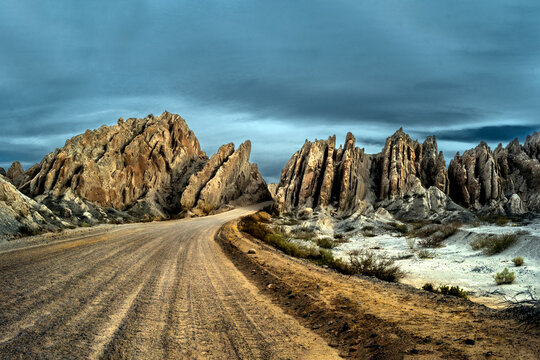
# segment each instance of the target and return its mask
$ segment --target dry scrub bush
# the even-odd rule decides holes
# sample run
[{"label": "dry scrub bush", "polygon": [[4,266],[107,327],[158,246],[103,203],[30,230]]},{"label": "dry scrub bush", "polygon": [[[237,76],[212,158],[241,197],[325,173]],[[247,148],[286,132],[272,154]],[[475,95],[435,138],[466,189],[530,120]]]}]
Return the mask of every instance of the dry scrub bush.
[{"label": "dry scrub bush", "polygon": [[471,244],[472,250],[481,250],[487,255],[494,255],[500,253],[512,245],[516,243],[518,239],[517,235],[513,234],[506,234],[504,235],[495,235],[478,238],[474,240]]}]

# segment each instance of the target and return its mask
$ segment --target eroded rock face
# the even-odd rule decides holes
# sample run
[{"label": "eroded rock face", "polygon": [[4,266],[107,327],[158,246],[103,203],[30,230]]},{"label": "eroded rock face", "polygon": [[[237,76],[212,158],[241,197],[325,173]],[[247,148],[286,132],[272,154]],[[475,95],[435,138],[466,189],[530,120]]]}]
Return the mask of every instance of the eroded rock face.
[{"label": "eroded rock face", "polygon": [[[359,208],[365,200],[374,199],[374,187],[370,177],[371,165],[371,157],[355,146],[355,137],[349,132],[343,148],[335,148],[336,136],[331,137],[327,140],[317,140],[313,142],[306,141],[302,149],[293,155],[283,170],[280,182],[275,195],[276,209],[280,211],[286,211],[295,208],[315,208],[319,206],[324,207],[333,204],[340,213],[347,213]],[[365,206],[369,206],[366,201]]]},{"label": "eroded rock face", "polygon": [[188,185],[182,194],[181,201],[181,205],[183,209],[191,209],[197,204],[201,191],[211,178],[214,177],[218,170],[234,151],[234,143],[230,143],[221,146],[215,154],[211,157],[202,170],[191,175]]},{"label": "eroded rock face", "polygon": [[[180,116],[165,112],[159,117],[148,116],[144,119],[119,120],[117,126],[103,126],[96,130],[86,132],[66,141],[65,146],[46,156],[40,164],[40,170],[25,188],[31,197],[50,192],[57,198],[69,189],[81,198],[103,207],[112,207],[122,211],[132,206],[152,190],[160,192],[160,201],[177,194],[178,198],[187,180],[182,184],[182,178],[196,163],[206,159],[194,134]],[[168,204],[165,200],[162,207]]]},{"label": "eroded rock face", "polygon": [[306,141],[302,149],[293,155],[283,170],[280,182],[275,196],[276,208],[279,212],[295,209],[333,206],[340,216],[358,212],[372,211],[379,201],[396,199],[417,194],[424,195],[426,189],[433,186],[439,189],[444,194],[448,193],[448,178],[443,154],[438,152],[435,137],[428,137],[423,145],[413,140],[400,129],[392,136],[388,138],[382,153],[371,155],[365,154],[364,150],[356,147],[354,136],[348,132],[343,148],[335,148],[336,136],[331,137],[327,140]]},{"label": "eroded rock face", "polygon": [[23,180],[24,174],[24,170],[20,162],[16,161],[12,163],[12,164],[8,169],[6,176],[11,183],[18,187]]},{"label": "eroded rock face", "polygon": [[[249,163],[249,159],[251,150],[251,142],[248,140],[239,146],[237,150],[225,159],[211,178],[201,187],[196,205],[194,211],[206,214],[212,213],[225,204],[238,205],[243,205],[252,204],[272,199],[264,180],[260,174],[256,165]],[[228,144],[221,155],[217,157],[222,157],[231,150]],[[202,169],[203,174],[200,175],[203,179],[207,178],[205,174],[207,169]],[[195,175],[199,178],[199,174]]]},{"label": "eroded rock face", "polygon": [[7,174],[4,168],[0,167],[0,175],[4,176],[4,178]]},{"label": "eroded rock face", "polygon": [[422,145],[411,138],[400,129],[393,135],[387,139],[386,143],[381,155],[382,161],[380,194],[378,195],[382,199],[402,197],[406,195],[414,195],[429,187],[434,186],[438,188],[444,193],[448,193],[448,178],[444,156],[437,152],[437,144],[434,136],[428,137]]},{"label": "eroded rock face", "polygon": [[514,195],[518,196],[522,201],[526,209],[530,211],[540,211],[540,162],[535,151],[540,145],[540,138],[536,132],[535,135],[527,137],[524,147],[520,145],[517,139],[513,141],[505,148],[499,146],[494,152],[494,156],[499,167],[503,190],[503,196],[514,203],[507,205],[512,213],[517,205],[517,200]]},{"label": "eroded rock face", "polygon": [[493,155],[493,153],[487,144],[483,142],[475,148],[465,151],[461,157],[458,153],[450,163],[448,172],[451,185],[450,194],[454,201],[466,207],[471,207],[478,209],[482,206],[494,200],[496,201],[504,197],[502,185],[502,180],[500,177],[500,168]]},{"label": "eroded rock face", "polygon": [[52,213],[46,206],[31,199],[21,193],[4,177],[0,174],[0,238],[16,234],[29,235],[36,233],[44,229],[51,230],[55,230],[63,226],[61,220]]}]

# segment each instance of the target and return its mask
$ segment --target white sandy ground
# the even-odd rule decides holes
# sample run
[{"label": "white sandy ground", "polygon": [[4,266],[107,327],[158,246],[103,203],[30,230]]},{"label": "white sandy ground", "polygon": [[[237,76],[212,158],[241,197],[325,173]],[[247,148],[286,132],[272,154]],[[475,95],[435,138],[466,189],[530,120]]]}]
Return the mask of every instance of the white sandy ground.
[{"label": "white sandy ground", "polygon": [[[456,285],[466,290],[474,300],[494,306],[500,304],[505,298],[511,297],[530,288],[537,293],[540,283],[540,218],[528,225],[516,226],[505,226],[487,225],[476,227],[464,227],[453,236],[446,240],[443,247],[435,249],[430,249],[436,256],[432,259],[420,259],[417,254],[419,246],[412,252],[407,242],[407,237],[401,237],[390,235],[384,235],[373,237],[356,236],[350,239],[348,243],[341,244],[334,249],[334,254],[344,258],[348,258],[347,252],[356,249],[370,249],[388,257],[395,258],[397,263],[408,275],[401,282],[420,288],[425,283],[430,282],[436,285]],[[480,251],[473,251],[469,243],[474,240],[478,234],[506,234],[517,233],[521,231],[528,231],[529,235],[520,235],[517,243],[499,254],[487,256]],[[506,267],[515,273],[516,279],[513,284],[505,285],[496,285],[493,276]],[[519,256],[523,257],[525,261],[523,266],[517,267],[513,264],[512,259]],[[410,259],[399,259],[409,254],[415,254]]]},{"label": "white sandy ground", "polygon": [[[436,286],[445,285],[456,285],[464,289],[469,293],[471,300],[493,307],[503,307],[508,305],[505,300],[529,289],[540,297],[540,217],[526,224],[511,224],[500,226],[488,224],[479,226],[465,226],[445,241],[443,247],[428,250],[435,254],[433,259],[420,259],[417,252],[422,249],[418,244],[421,239],[416,239],[415,250],[410,249],[407,236],[401,236],[397,233],[380,235],[373,237],[365,237],[358,231],[344,242],[333,249],[334,256],[347,260],[349,251],[360,249],[370,249],[380,255],[395,259],[397,264],[406,272],[406,277],[401,282],[419,288],[429,282]],[[476,251],[471,248],[470,244],[475,238],[484,234],[519,234],[527,231],[528,235],[518,235],[518,242],[501,253],[491,256],[484,255],[481,251]],[[515,273],[516,279],[513,284],[503,285],[496,285],[494,275],[506,268]],[[524,266],[516,267],[511,260],[519,256],[524,257]],[[330,228],[339,226],[336,222],[324,229],[321,236],[330,236]],[[299,228],[315,224],[306,220]],[[314,246],[310,242],[295,240],[301,244]],[[524,299],[522,295],[517,299]]]}]

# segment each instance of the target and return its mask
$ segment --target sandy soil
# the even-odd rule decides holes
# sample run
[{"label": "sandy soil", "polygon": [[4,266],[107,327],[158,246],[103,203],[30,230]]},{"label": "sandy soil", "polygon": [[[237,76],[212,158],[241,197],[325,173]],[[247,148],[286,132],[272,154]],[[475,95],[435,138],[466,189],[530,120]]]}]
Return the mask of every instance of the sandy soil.
[{"label": "sandy soil", "polygon": [[[334,254],[347,260],[349,251],[357,249],[371,249],[378,254],[395,259],[397,264],[408,274],[402,282],[419,288],[428,281],[436,285],[456,285],[466,290],[474,300],[493,307],[501,307],[505,305],[505,298],[513,297],[530,289],[534,292],[539,290],[538,286],[540,277],[540,218],[526,225],[515,225],[499,226],[495,225],[465,226],[458,233],[446,240],[441,248],[428,249],[434,258],[422,259],[417,255],[421,248],[417,245],[422,239],[416,239],[416,247],[412,250],[406,241],[412,241],[405,237],[400,237],[396,234],[386,234],[373,237],[365,237],[361,235],[356,235],[350,238],[347,243],[341,244],[333,249]],[[470,244],[478,236],[483,236],[487,234],[519,234],[517,243],[499,254],[489,256],[478,250],[473,250]],[[497,286],[494,280],[494,275],[506,267],[516,274],[516,279],[513,284]],[[526,260],[523,266],[517,267],[513,264],[512,259],[519,256]],[[517,297],[523,299],[523,295]]]},{"label": "sandy soil", "polygon": [[[407,285],[386,283],[375,279],[362,277],[347,277],[311,264],[306,261],[291,258],[259,241],[239,232],[233,221],[220,230],[218,238],[235,264],[263,291],[284,308],[287,313],[298,317],[304,325],[311,328],[338,350],[341,356],[364,359],[436,358],[455,359],[511,358],[528,359],[537,359],[540,352],[540,332],[538,328],[527,327],[504,312],[488,308],[477,303],[449,296],[443,296],[416,289]],[[255,250],[255,254],[248,254],[250,249]]]},{"label": "sandy soil", "polygon": [[[0,359],[130,358],[152,359],[338,359],[337,351],[331,347],[316,333],[302,326],[300,322],[271,301],[234,266],[214,240],[215,233],[222,224],[256,209],[252,207],[198,219],[101,227],[54,236],[10,242],[0,254]],[[41,239],[48,243],[40,244]]]}]

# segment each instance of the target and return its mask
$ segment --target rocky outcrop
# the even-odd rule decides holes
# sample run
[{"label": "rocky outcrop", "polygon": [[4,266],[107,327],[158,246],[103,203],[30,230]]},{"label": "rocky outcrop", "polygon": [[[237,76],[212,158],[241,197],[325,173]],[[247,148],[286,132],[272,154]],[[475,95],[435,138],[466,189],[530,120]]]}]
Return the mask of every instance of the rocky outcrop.
[{"label": "rocky outcrop", "polygon": [[188,185],[182,194],[181,203],[182,208],[186,210],[193,208],[197,203],[201,192],[204,187],[215,175],[219,169],[234,151],[234,143],[230,143],[221,146],[215,154],[210,159],[206,164],[201,171],[191,175]]},{"label": "rocky outcrop", "polygon": [[12,163],[12,164],[8,169],[6,175],[7,179],[13,184],[17,187],[19,186],[23,179],[24,175],[24,170],[20,162],[16,161]]},{"label": "rocky outcrop", "polygon": [[416,194],[427,188],[434,186],[438,188],[444,193],[448,194],[448,178],[445,161],[442,152],[438,154],[436,140],[434,136],[428,137],[422,145],[411,138],[400,129],[393,135],[387,139],[381,155],[382,161],[380,188],[379,199],[396,198]]},{"label": "rocky outcrop", "polygon": [[65,146],[46,156],[40,164],[40,170],[30,183],[22,185],[21,189],[34,197],[48,192],[58,198],[69,189],[79,197],[102,207],[110,207],[120,210],[125,210],[136,204],[136,202],[147,197],[159,202],[160,207],[169,208],[175,198],[179,204],[179,197],[187,181],[186,174],[206,159],[197,139],[180,116],[165,112],[159,117],[149,116],[144,119],[119,120],[117,126],[103,126],[96,130],[86,132],[66,141]]},{"label": "rocky outcrop", "polygon": [[55,230],[66,225],[45,206],[29,198],[21,193],[4,177],[0,174],[0,238],[4,238],[16,235],[30,235],[35,234],[44,230]]},{"label": "rocky outcrop", "polygon": [[268,185],[267,183],[268,190],[273,199],[275,199],[277,191],[278,185],[278,183],[269,183]]},{"label": "rocky outcrop", "polygon": [[513,215],[521,215],[529,211],[540,211],[540,164],[537,151],[540,146],[540,137],[537,132],[533,136],[529,136],[522,147],[516,138],[505,147],[500,144],[493,152],[486,143],[482,143],[472,150],[468,150],[461,156],[457,154],[450,164],[449,169],[449,174],[451,185],[450,195],[455,201],[464,206],[486,214]]},{"label": "rocky outcrop", "polygon": [[[264,180],[258,170],[256,164],[249,163],[249,159],[251,150],[251,142],[248,140],[239,146],[237,150],[229,156],[226,159],[211,178],[202,186],[197,185],[196,187],[201,189],[199,193],[195,198],[198,198],[194,211],[196,213],[208,214],[216,211],[225,204],[236,205],[243,205],[256,203],[272,199]],[[206,179],[209,170],[204,167],[200,174],[201,178]],[[231,149],[227,145],[222,154],[217,156],[221,158]],[[219,162],[217,158],[215,163]],[[190,195],[189,200],[193,197]]]},{"label": "rocky outcrop", "polygon": [[160,117],[150,115],[143,119],[120,119],[115,126],[103,126],[96,130],[90,130],[67,141],[64,147],[49,154],[37,165],[24,172],[20,164],[15,163],[7,173],[22,192],[45,203],[56,212],[83,221],[97,222],[130,218],[167,218],[184,210],[198,208],[204,214],[217,210],[228,204],[246,204],[270,199],[266,185],[255,165],[249,163],[251,145],[249,141],[245,143],[235,152],[233,143],[222,146],[210,160],[202,150],[195,135],[179,115],[164,112]]},{"label": "rocky outcrop", "polygon": [[528,156],[533,159],[536,159],[540,161],[540,132],[535,132],[531,135],[527,136],[523,149]]},{"label": "rocky outcrop", "polygon": [[4,168],[0,167],[0,175],[5,177],[7,174]]},{"label": "rocky outcrop", "polygon": [[483,142],[474,149],[465,151],[461,157],[458,153],[450,163],[448,171],[451,184],[451,188],[450,195],[456,202],[468,208],[470,207],[477,209],[490,202],[500,200],[503,196],[502,180],[500,177],[500,168],[496,161],[490,148],[486,143]]},{"label": "rocky outcrop", "polygon": [[358,211],[363,212],[372,210],[382,200],[388,205],[394,200],[413,195],[426,196],[426,190],[432,186],[439,189],[443,194],[447,194],[449,190],[448,176],[443,155],[438,151],[435,137],[428,137],[423,145],[413,140],[401,129],[388,138],[382,153],[371,155],[366,154],[363,149],[356,147],[354,135],[348,133],[343,147],[335,148],[336,136],[331,137],[327,140],[306,141],[302,149],[293,155],[283,170],[280,183],[277,188],[275,199],[275,209],[281,212],[290,210],[332,206],[338,215],[347,215]]},{"label": "rocky outcrop", "polygon": [[281,180],[277,188],[275,199],[275,206],[278,211],[284,211],[296,208],[314,208],[320,206],[324,207],[332,204],[340,214],[345,214],[357,209],[363,204],[367,207],[369,201],[375,197],[373,184],[371,180],[371,157],[355,146],[355,137],[348,132],[344,147],[335,148],[336,136],[331,137],[327,140],[317,140],[313,143],[306,140],[302,149],[293,155],[282,171]]},{"label": "rocky outcrop", "polygon": [[[523,208],[532,211],[540,212],[540,162],[535,151],[540,145],[540,137],[535,132],[535,136],[530,136],[522,147],[517,139],[513,140],[505,149],[501,146],[497,147],[493,155],[499,167],[499,172],[501,180],[502,190],[501,201],[507,199],[517,205],[517,199],[511,200],[514,194],[518,196],[523,203]],[[511,208],[513,206],[507,205]]]}]

